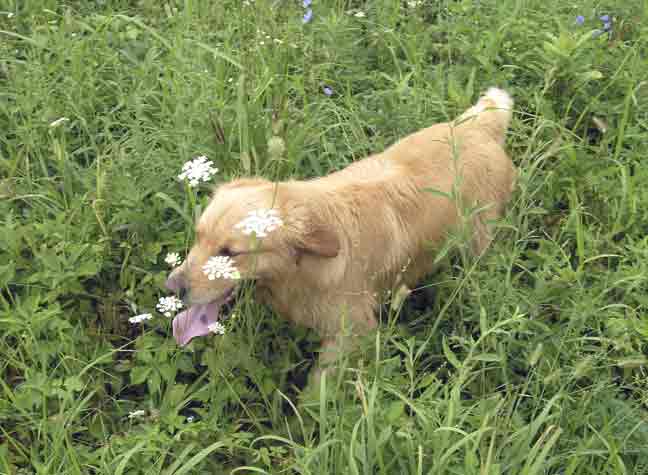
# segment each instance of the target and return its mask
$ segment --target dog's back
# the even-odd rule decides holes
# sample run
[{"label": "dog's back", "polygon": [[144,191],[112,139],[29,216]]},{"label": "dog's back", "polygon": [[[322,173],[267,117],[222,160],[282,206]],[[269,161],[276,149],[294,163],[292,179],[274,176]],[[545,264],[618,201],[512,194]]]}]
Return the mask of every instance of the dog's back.
[{"label": "dog's back", "polygon": [[430,270],[430,263],[435,258],[429,251],[429,246],[440,246],[449,232],[454,230],[473,208],[484,208],[468,218],[473,233],[472,248],[477,255],[486,249],[492,238],[488,221],[500,217],[512,191],[516,175],[515,168],[503,148],[505,133],[510,123],[513,101],[507,93],[498,89],[491,89],[471,108],[453,122],[437,124],[407,136],[381,153],[355,163],[338,172],[317,180],[323,189],[328,191],[329,203],[337,209],[333,212],[343,224],[342,233],[356,236],[355,256],[362,255],[368,269],[376,272],[389,274],[402,268],[404,260],[412,260],[412,272],[408,272],[410,284]]},{"label": "dog's back", "polygon": [[511,120],[513,101],[505,91],[492,88],[478,102],[453,122],[433,125],[405,138],[384,152],[386,159],[395,161],[403,170],[403,175],[411,177],[420,192],[436,194],[436,199],[428,229],[435,227],[436,213],[443,209],[452,221],[467,217],[475,208],[484,208],[472,216],[473,232],[473,251],[478,254],[482,253],[490,243],[491,235],[487,222],[500,217],[509,199],[516,180],[515,167],[503,148],[506,133]]},{"label": "dog's back", "polygon": [[373,327],[376,296],[400,282],[412,285],[432,270],[435,257],[429,246],[440,247],[450,233],[466,222],[469,226],[473,251],[479,254],[486,249],[492,238],[488,221],[500,217],[510,196],[515,178],[515,168],[502,147],[511,116],[512,101],[504,91],[490,90],[478,103],[453,122],[435,125],[406,137],[383,152],[357,162],[336,173],[306,182],[291,182],[283,189],[296,201],[307,200],[321,226],[328,228],[340,237],[340,252],[335,258],[304,255],[296,273],[290,275],[272,290],[274,306],[293,320],[316,328],[323,334],[336,334],[339,330],[339,311],[344,307],[357,329]]}]

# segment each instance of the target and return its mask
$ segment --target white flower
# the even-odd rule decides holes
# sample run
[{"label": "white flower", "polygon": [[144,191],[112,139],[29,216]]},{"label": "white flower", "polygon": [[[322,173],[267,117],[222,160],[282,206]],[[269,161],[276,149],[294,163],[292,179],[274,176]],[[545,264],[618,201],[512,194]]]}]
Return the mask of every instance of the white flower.
[{"label": "white flower", "polygon": [[143,410],[135,410],[137,411],[129,412],[128,418],[130,419],[134,419],[137,418],[142,417],[145,415],[145,411]]},{"label": "white flower", "polygon": [[233,279],[240,279],[240,274],[235,265],[234,262],[230,256],[213,256],[208,259],[206,264],[202,267],[203,273],[207,276],[209,280],[215,280],[216,278]]},{"label": "white flower", "polygon": [[192,423],[194,421],[194,417],[193,416],[189,416],[188,418],[187,416],[186,422],[188,423]]},{"label": "white flower", "polygon": [[181,300],[174,296],[168,297],[161,297],[156,307],[160,313],[164,314],[167,317],[171,317],[173,313],[182,308],[183,304]]},{"label": "white flower", "polygon": [[152,314],[148,313],[144,313],[146,314],[142,314],[131,317],[128,319],[130,323],[135,324],[143,322],[143,321],[152,319]]},{"label": "white flower", "polygon": [[14,14],[13,12],[9,12],[8,14],[7,12],[7,18],[11,18],[15,15]]},{"label": "white flower", "polygon": [[173,253],[168,253],[165,258],[165,262],[171,267],[175,267],[180,265],[182,261],[178,253],[172,252]]},{"label": "white flower", "polygon": [[254,232],[257,237],[265,237],[270,232],[283,225],[283,222],[279,215],[278,211],[274,209],[259,209],[248,213],[248,217],[235,225],[235,229],[241,229],[244,234],[248,235]]},{"label": "white flower", "polygon": [[363,18],[365,17],[365,13],[361,11],[359,11],[355,13],[354,16],[358,18]]},{"label": "white flower", "polygon": [[407,1],[407,6],[410,8],[415,8],[421,5],[424,2],[421,0],[409,0],[411,1]]},{"label": "white flower", "polygon": [[50,129],[51,128],[55,128],[70,120],[70,119],[66,117],[62,117],[60,118],[55,120],[49,124]]},{"label": "white flower", "polygon": [[219,322],[217,321],[207,326],[210,332],[220,335],[224,335],[225,331],[225,327]]},{"label": "white flower", "polygon": [[189,181],[189,185],[193,187],[198,185],[201,181],[206,182],[211,179],[214,174],[218,172],[218,169],[213,166],[213,162],[203,155],[198,157],[191,161],[186,162],[183,166],[182,172],[178,177],[181,181],[186,179]]}]

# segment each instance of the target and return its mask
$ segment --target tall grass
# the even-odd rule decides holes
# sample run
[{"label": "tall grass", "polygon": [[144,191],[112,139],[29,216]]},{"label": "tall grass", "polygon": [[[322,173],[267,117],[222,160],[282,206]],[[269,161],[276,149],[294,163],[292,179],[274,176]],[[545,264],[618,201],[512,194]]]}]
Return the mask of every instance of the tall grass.
[{"label": "tall grass", "polygon": [[[0,2],[0,383],[0,474],[190,474],[197,473],[386,474],[648,474],[648,317],[647,171],[648,85],[646,78],[648,4],[644,1],[443,1],[313,0],[313,19],[304,25],[302,2],[277,0],[58,2]],[[184,162],[204,153],[221,169],[217,182],[252,173],[276,179],[319,176],[381,149],[411,131],[456,116],[492,84],[509,89],[517,103],[507,146],[521,173],[514,200],[489,252],[476,261],[466,256],[459,240],[439,263],[439,269],[403,303],[383,308],[381,328],[313,393],[303,389],[318,340],[255,303],[251,288],[239,300],[227,335],[194,342],[189,349],[178,349],[170,337],[170,322],[158,314],[150,325],[129,325],[128,316],[153,311],[167,273],[163,257],[170,251],[184,252],[192,242],[192,223],[208,201],[209,187],[189,191],[176,178]],[[610,31],[592,34],[603,28],[602,14],[612,17]]]}]

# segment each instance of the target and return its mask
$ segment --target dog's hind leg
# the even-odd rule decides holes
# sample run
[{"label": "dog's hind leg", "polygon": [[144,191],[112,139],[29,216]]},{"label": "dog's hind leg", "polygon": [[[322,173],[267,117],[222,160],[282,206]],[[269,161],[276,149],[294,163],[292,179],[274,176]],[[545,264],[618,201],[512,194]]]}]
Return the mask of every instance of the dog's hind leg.
[{"label": "dog's hind leg", "polygon": [[488,249],[493,239],[493,224],[490,222],[498,217],[496,213],[485,211],[473,217],[472,225],[473,227],[473,233],[471,245],[471,249],[474,256],[479,257]]}]

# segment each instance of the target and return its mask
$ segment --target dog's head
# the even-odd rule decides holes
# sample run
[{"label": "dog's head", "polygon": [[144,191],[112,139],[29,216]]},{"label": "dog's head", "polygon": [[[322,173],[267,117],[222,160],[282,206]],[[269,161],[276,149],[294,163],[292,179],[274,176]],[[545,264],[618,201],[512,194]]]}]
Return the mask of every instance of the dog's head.
[{"label": "dog's head", "polygon": [[[337,257],[340,247],[338,236],[323,217],[323,210],[319,209],[303,194],[290,189],[288,185],[276,184],[261,179],[243,179],[221,186],[200,218],[196,228],[196,241],[185,261],[171,273],[167,281],[167,287],[183,296],[188,308],[173,319],[173,331],[177,342],[183,346],[194,337],[208,334],[212,325],[218,320],[221,307],[233,297],[241,281],[250,280],[271,283],[295,271],[303,254],[327,258]],[[265,210],[269,212],[264,215],[258,215]]]}]

